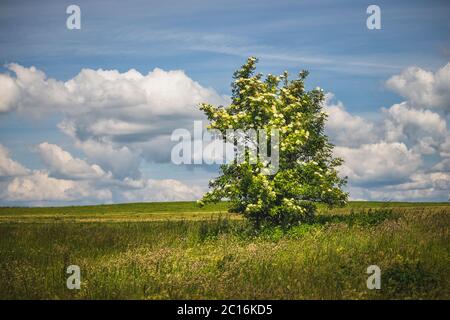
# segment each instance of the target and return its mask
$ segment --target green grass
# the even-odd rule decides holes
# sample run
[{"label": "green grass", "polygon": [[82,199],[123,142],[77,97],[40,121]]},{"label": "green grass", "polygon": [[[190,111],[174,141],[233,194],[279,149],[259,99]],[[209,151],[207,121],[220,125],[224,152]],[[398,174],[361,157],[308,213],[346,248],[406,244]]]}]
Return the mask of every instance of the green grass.
[{"label": "green grass", "polygon": [[[351,202],[347,208],[331,210],[322,207],[317,217],[311,224],[297,226],[286,231],[279,229],[267,229],[256,233],[248,229],[243,219],[226,213],[227,203],[198,208],[193,202],[175,203],[146,203],[115,205],[53,208],[0,208],[0,299],[202,299],[450,299],[450,206],[444,203],[391,203]],[[65,268],[72,264],[80,265],[82,281],[81,290],[67,290]],[[373,264],[380,266],[382,273],[381,290],[368,290],[366,268]]]},{"label": "green grass", "polygon": [[[9,221],[18,222],[51,222],[55,221],[74,222],[95,222],[100,221],[104,222],[145,221],[164,220],[207,219],[212,216],[227,215],[228,203],[224,202],[216,204],[211,204],[201,207],[194,202],[156,202],[152,203],[138,203],[107,205],[77,206],[55,207],[0,207],[0,223]],[[414,209],[418,207],[448,207],[450,204],[435,202],[423,203],[401,202],[376,202],[354,201],[344,208],[333,209],[333,212],[338,213],[348,212],[352,209],[385,208],[397,208]],[[319,207],[319,211],[324,212],[329,210],[325,207]],[[231,218],[241,219],[235,215],[228,215]]]},{"label": "green grass", "polygon": [[80,222],[85,221],[130,221],[180,219],[202,219],[221,214],[226,214],[228,206],[226,202],[200,207],[194,202],[157,202],[153,203],[138,203],[107,205],[81,206],[53,207],[42,208],[40,207],[0,207],[0,222],[12,221],[19,222],[45,222],[58,221],[62,220],[66,222],[71,221],[76,221]]}]

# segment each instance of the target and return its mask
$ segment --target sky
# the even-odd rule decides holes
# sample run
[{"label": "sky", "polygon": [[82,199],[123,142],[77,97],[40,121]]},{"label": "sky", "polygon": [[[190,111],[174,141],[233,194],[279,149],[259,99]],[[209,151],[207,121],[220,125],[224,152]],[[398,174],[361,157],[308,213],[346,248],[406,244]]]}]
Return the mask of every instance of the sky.
[{"label": "sky", "polygon": [[[280,74],[286,69],[293,75],[304,69],[311,71],[306,83],[308,88],[321,87],[328,93],[324,108],[329,115],[326,132],[335,146],[335,154],[346,161],[339,172],[348,178],[347,190],[352,200],[411,201],[447,201],[450,196],[450,31],[450,3],[446,1],[318,1],[116,1],[4,1],[0,2],[0,187],[0,206],[19,205],[34,206],[156,201],[196,200],[207,190],[208,181],[218,175],[218,167],[213,165],[176,165],[170,161],[171,149],[175,143],[169,138],[176,128],[193,129],[193,120],[206,120],[196,106],[201,102],[226,105],[230,101],[232,74],[250,56],[259,57],[258,72]],[[68,29],[66,8],[74,3],[81,9],[81,29]],[[380,7],[381,29],[367,29],[367,9],[372,3]]]}]

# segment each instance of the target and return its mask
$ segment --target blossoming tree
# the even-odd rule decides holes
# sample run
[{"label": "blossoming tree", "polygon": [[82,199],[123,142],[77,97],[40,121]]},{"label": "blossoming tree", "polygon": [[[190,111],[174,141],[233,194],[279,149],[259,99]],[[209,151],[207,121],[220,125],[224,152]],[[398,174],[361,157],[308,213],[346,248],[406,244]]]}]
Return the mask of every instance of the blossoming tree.
[{"label": "blossoming tree", "polygon": [[243,214],[258,228],[262,225],[277,225],[286,226],[307,221],[314,215],[318,203],[323,203],[329,206],[340,206],[346,203],[348,195],[341,189],[347,180],[339,177],[336,169],[343,161],[332,156],[333,146],[323,132],[327,116],[322,109],[324,94],[320,87],[310,91],[305,89],[304,82],[308,72],[302,71],[296,79],[289,80],[287,71],[282,76],[267,75],[264,80],[262,73],[255,74],[257,59],[251,56],[244,65],[234,73],[234,81],[232,85],[232,100],[230,105],[226,107],[207,104],[199,105],[210,121],[209,129],[219,130],[226,139],[226,130],[233,129],[247,130],[252,129],[279,130],[279,169],[272,174],[263,173],[263,168],[271,165],[259,160],[227,163],[221,166],[221,175],[210,182],[210,189],[198,203],[202,204],[228,199],[231,203],[230,211]]}]

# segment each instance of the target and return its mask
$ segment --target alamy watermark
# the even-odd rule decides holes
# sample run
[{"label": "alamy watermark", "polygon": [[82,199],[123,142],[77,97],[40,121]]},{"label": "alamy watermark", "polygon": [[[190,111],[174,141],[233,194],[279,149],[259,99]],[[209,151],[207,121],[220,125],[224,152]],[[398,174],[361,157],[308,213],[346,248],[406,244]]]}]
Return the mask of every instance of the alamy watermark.
[{"label": "alamy watermark", "polygon": [[77,29],[77,30],[81,29],[81,10],[79,6],[77,5],[69,5],[66,10],[66,13],[69,14],[68,19],[67,17],[66,23],[67,29],[72,30]]},{"label": "alamy watermark", "polygon": [[212,129],[204,130],[203,121],[194,121],[194,128],[193,136],[189,130],[182,128],[177,129],[172,132],[171,141],[179,142],[172,148],[171,155],[171,161],[175,164],[227,164],[234,163],[241,164],[245,162],[251,164],[262,163],[261,173],[267,175],[275,174],[279,168],[279,159],[280,135],[278,129],[249,129],[245,130],[237,129],[228,129],[223,132],[216,129]]},{"label": "alamy watermark", "polygon": [[371,274],[370,275],[367,280],[366,284],[368,289],[370,290],[377,289],[381,289],[381,270],[379,266],[375,265],[370,265],[367,269],[367,274]]},{"label": "alamy watermark", "polygon": [[77,265],[71,265],[67,267],[66,272],[66,273],[70,275],[66,280],[66,284],[67,288],[71,290],[75,289],[79,290],[81,286],[81,274],[80,267]]},{"label": "alamy watermark", "polygon": [[370,14],[367,19],[366,21],[366,25],[369,30],[380,30],[381,28],[381,10],[379,6],[377,5],[371,5],[367,7],[366,14]]}]

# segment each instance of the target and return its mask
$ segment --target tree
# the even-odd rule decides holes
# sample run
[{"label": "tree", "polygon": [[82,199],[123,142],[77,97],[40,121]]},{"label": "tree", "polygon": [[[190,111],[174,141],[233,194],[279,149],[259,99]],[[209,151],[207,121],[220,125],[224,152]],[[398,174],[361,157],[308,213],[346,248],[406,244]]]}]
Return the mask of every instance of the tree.
[{"label": "tree", "polygon": [[[227,130],[232,129],[248,130],[254,128],[259,128],[267,131],[278,130],[280,135],[278,171],[272,174],[264,173],[262,169],[271,165],[259,159],[255,161],[232,162],[221,166],[221,176],[209,182],[210,189],[199,202],[203,204],[228,199],[231,203],[230,211],[243,214],[258,228],[262,225],[277,225],[286,226],[306,221],[314,215],[317,203],[323,203],[332,206],[344,206],[349,195],[341,190],[347,179],[339,177],[336,168],[343,163],[342,159],[334,158],[332,154],[333,146],[323,132],[327,116],[322,107],[325,96],[322,89],[318,88],[310,91],[305,90],[304,83],[309,72],[303,70],[295,80],[289,80],[287,72],[280,76],[268,75],[263,81],[261,73],[255,74],[257,59],[251,56],[244,65],[234,73],[234,81],[232,85],[232,102],[228,107],[201,104],[200,108],[211,122],[208,128],[220,131],[225,140]],[[250,156],[248,151],[245,156]]]}]

